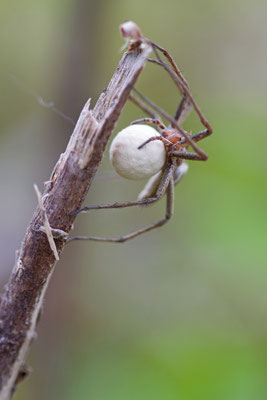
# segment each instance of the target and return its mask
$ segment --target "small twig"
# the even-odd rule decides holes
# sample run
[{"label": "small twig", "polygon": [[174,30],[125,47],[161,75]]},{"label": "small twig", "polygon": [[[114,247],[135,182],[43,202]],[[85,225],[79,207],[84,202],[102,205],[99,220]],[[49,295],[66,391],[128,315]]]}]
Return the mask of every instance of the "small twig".
[{"label": "small twig", "polygon": [[40,191],[39,190],[37,185],[35,183],[34,186],[33,184],[36,194],[41,213],[43,217],[44,223],[45,232],[47,236],[47,237],[50,247],[54,254],[56,260],[59,260],[59,257],[56,245],[52,234],[51,229],[47,215],[42,200],[42,196]]}]

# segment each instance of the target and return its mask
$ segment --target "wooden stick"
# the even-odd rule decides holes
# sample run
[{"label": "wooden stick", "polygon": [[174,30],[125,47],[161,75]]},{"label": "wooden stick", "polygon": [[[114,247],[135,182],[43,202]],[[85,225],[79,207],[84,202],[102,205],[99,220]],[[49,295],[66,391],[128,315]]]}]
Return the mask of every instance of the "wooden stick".
[{"label": "wooden stick", "polygon": [[[59,256],[63,249],[66,237],[70,230],[75,217],[69,215],[72,211],[80,208],[84,200],[102,158],[108,140],[133,87],[151,51],[149,44],[145,44],[142,48],[124,54],[112,78],[106,91],[102,93],[93,110],[89,110],[90,100],[85,104],[65,152],[59,159],[43,194],[43,203],[49,222]],[[23,243],[9,281],[5,288],[1,298],[0,309],[0,400],[8,400],[12,397],[28,347],[34,335],[37,320],[46,290],[55,265],[55,251],[52,251],[46,233],[42,230],[44,223],[42,210],[37,207],[26,233]],[[53,231],[58,233],[63,232],[62,237],[54,235]]]}]

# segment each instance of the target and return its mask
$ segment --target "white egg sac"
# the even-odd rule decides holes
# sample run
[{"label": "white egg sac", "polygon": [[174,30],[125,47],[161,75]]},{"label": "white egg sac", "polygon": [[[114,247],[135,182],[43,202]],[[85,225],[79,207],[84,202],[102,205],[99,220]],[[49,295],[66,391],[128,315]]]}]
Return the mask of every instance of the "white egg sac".
[{"label": "white egg sac", "polygon": [[164,145],[161,140],[155,140],[150,142],[140,149],[137,148],[152,137],[159,136],[161,135],[152,127],[145,125],[131,125],[119,132],[112,142],[110,149],[110,159],[114,168],[119,175],[128,179],[138,180],[150,177],[162,169],[165,163],[166,157],[166,153]]}]

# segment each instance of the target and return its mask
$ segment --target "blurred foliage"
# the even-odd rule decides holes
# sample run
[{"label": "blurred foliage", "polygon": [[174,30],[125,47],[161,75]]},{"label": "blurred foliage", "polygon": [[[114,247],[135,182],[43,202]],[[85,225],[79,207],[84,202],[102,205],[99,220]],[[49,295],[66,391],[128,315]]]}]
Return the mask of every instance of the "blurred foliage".
[{"label": "blurred foliage", "polygon": [[[71,124],[37,102],[38,95],[75,119],[88,97],[92,97],[94,102],[107,84],[121,56],[119,50],[123,43],[117,27],[127,18],[138,23],[145,35],[169,50],[184,73],[199,104],[214,128],[214,135],[200,144],[210,157],[207,163],[191,163],[189,173],[177,187],[175,216],[167,226],[123,245],[92,243],[72,243],[64,252],[48,291],[37,342],[32,347],[28,361],[35,369],[30,378],[21,385],[15,397],[19,400],[70,399],[110,400],[115,399],[243,400],[266,399],[267,354],[266,235],[266,128],[267,122],[266,105],[266,21],[267,4],[263,1],[234,0],[221,2],[208,0],[178,2],[170,0],[161,3],[121,0],[108,2],[79,0],[43,1],[24,0],[15,3],[0,1],[0,45],[1,49],[0,86],[1,117],[0,122],[0,176],[2,220],[1,229],[1,283],[6,282],[14,261],[14,256],[36,203],[32,185],[47,180],[56,160],[65,147],[72,130]],[[152,207],[90,214],[79,218],[75,227],[79,234],[122,235],[159,218],[164,213],[164,200]],[[138,82],[138,88],[172,114],[178,102],[177,91],[165,73],[153,65],[147,65]],[[135,198],[142,184],[118,180],[96,180],[88,196],[88,204],[102,203]],[[142,115],[139,110],[129,103],[122,114],[115,132]],[[193,113],[186,124],[186,128],[195,132],[200,126]],[[111,170],[107,155],[100,169],[102,173]]]}]

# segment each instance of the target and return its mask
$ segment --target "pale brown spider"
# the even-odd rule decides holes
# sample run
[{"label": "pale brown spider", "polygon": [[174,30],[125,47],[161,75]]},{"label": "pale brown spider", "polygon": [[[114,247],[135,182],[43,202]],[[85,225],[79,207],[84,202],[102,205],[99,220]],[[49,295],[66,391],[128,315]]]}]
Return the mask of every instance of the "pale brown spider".
[{"label": "pale brown spider", "polygon": [[[174,197],[174,184],[178,183],[186,171],[184,160],[206,161],[208,157],[205,152],[198,147],[195,143],[212,134],[212,129],[209,123],[201,112],[190,92],[188,84],[173,59],[167,51],[153,42],[149,41],[157,58],[147,60],[163,67],[169,74],[182,93],[182,99],[173,118],[150,100],[139,92],[134,88],[132,89],[142,101],[137,98],[130,95],[130,99],[151,117],[143,118],[132,122],[132,124],[146,123],[155,125],[159,131],[160,135],[153,137],[146,141],[138,147],[140,149],[147,145],[150,141],[159,140],[163,142],[166,150],[166,163],[159,176],[150,178],[150,180],[154,180],[151,188],[145,188],[146,192],[141,199],[135,201],[125,202],[118,202],[111,204],[88,206],[78,210],[74,211],[71,215],[90,210],[121,208],[138,205],[148,205],[160,200],[166,192],[166,212],[164,218],[155,223],[119,238],[86,236],[77,236],[69,238],[67,242],[74,240],[89,240],[109,242],[124,242],[148,231],[164,225],[173,215]],[[183,129],[181,125],[189,111],[193,106],[199,118],[206,129],[191,136],[188,132]],[[170,127],[166,127],[159,118],[158,114],[170,122]],[[169,64],[163,61],[159,56],[158,51],[162,52],[169,62]],[[190,145],[196,152],[188,152],[187,149]]]}]

